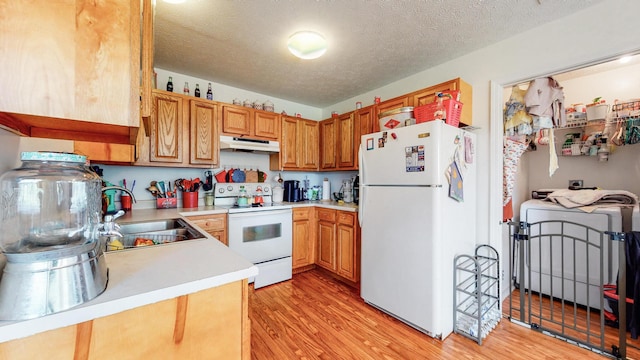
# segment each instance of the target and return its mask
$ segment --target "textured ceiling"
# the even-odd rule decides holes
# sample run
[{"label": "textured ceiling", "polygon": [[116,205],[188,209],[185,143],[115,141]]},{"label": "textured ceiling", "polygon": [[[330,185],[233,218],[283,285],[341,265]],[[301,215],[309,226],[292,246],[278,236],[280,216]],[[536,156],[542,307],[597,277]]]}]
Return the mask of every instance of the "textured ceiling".
[{"label": "textured ceiling", "polygon": [[[187,0],[185,4],[173,5],[157,0],[155,14],[155,67],[315,107],[323,108],[430,68],[537,26],[590,6],[603,0]],[[299,60],[289,53],[286,46],[288,36],[299,30],[312,30],[324,34],[330,44],[327,53],[317,60]]]}]

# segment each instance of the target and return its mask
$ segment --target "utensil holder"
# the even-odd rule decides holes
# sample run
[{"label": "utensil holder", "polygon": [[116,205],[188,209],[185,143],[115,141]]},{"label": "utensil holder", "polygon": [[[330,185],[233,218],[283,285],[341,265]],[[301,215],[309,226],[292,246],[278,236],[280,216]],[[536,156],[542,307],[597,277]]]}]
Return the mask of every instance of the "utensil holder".
[{"label": "utensil holder", "polygon": [[197,208],[198,206],[198,191],[194,191],[190,192],[186,191],[182,192],[182,196],[183,208]]},{"label": "utensil holder", "polygon": [[177,198],[173,197],[171,198],[157,198],[156,201],[156,208],[159,209],[173,208],[177,208]]}]

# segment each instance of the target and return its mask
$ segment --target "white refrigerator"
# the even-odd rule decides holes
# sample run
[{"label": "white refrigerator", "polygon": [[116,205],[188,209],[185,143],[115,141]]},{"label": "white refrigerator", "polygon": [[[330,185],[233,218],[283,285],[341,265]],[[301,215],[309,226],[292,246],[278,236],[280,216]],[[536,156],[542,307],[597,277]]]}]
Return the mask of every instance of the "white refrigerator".
[{"label": "white refrigerator", "polygon": [[473,254],[476,242],[476,169],[478,160],[475,156],[476,137],[473,133],[447,125],[442,120],[438,120],[361,136],[359,156],[360,193],[359,218],[361,229],[361,297],[369,304],[397,318],[432,337],[443,339],[453,331],[453,262],[457,253]]}]

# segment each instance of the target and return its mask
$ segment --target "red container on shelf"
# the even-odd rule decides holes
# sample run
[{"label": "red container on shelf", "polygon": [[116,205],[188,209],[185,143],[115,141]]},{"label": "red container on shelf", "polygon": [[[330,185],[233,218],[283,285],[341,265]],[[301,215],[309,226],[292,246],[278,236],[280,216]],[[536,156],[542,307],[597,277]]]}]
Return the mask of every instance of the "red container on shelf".
[{"label": "red container on shelf", "polygon": [[[445,123],[452,126],[458,127],[459,125],[463,103],[455,100],[444,100],[443,103],[446,113]],[[438,104],[436,101],[428,104],[420,106],[414,108],[414,116],[416,120],[416,123],[421,123],[435,120],[435,114]]]}]

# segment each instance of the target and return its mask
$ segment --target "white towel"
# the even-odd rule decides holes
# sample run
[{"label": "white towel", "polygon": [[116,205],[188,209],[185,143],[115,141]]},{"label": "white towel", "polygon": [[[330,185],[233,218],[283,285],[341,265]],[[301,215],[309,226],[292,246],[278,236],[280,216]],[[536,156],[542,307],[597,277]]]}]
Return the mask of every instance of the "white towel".
[{"label": "white towel", "polygon": [[632,206],[638,203],[638,196],[632,193],[624,190],[577,190],[561,189],[553,192],[547,196],[547,200],[561,205],[567,208],[578,208],[586,212],[591,212],[600,207],[625,206]]}]

